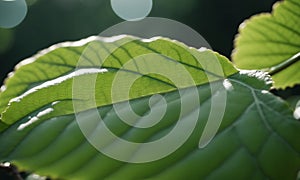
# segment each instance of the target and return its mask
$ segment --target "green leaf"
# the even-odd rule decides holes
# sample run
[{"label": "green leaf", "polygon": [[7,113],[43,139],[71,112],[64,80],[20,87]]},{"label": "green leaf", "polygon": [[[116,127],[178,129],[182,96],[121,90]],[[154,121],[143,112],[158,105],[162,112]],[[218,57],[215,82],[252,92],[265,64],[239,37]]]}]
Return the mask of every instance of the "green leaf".
[{"label": "green leaf", "polygon": [[[109,39],[94,37],[72,43],[64,43],[53,46],[43,51],[39,54],[22,62],[17,66],[17,70],[7,79],[5,85],[1,88],[5,90],[0,93],[0,110],[2,110],[2,121],[7,124],[11,124],[37,108],[48,104],[54,101],[53,97],[59,100],[72,99],[72,85],[73,77],[80,75],[84,77],[82,83],[89,83],[86,79],[95,77],[88,71],[95,71],[99,80],[98,84],[106,84],[101,89],[97,89],[96,94],[103,93],[97,100],[97,105],[105,105],[113,103],[111,99],[103,99],[103,96],[110,98],[111,82],[107,83],[108,79],[112,79],[115,75],[117,70],[134,57],[136,57],[147,54],[157,53],[172,59],[174,65],[179,61],[190,72],[195,84],[203,84],[213,80],[213,78],[220,79],[236,72],[227,59],[209,51],[203,51],[200,55],[197,50],[187,47],[180,43],[170,43],[168,40],[161,38],[148,43],[138,41],[133,37],[125,36],[127,37],[120,36]],[[168,82],[162,82],[166,79],[154,75],[150,75],[145,80],[136,84],[141,90],[135,91],[131,94],[131,98],[162,92],[170,91],[177,89]],[[96,73],[101,70],[100,66],[109,70],[107,73]],[[216,64],[220,63],[223,69],[216,71]],[[70,106],[60,106],[72,111],[72,101]],[[214,70],[217,74],[208,75],[210,70]],[[148,78],[153,79],[157,79],[158,81],[147,82]],[[64,92],[61,96],[50,92]],[[129,67],[132,71],[136,71],[134,67]],[[149,84],[147,89],[144,88],[145,84]],[[23,105],[29,102],[30,100],[30,106]],[[103,64],[98,63],[106,59]],[[82,85],[83,89],[85,89],[85,85]],[[7,106],[9,101],[11,106]],[[83,107],[87,109],[85,103]],[[196,57],[201,63],[197,62]],[[202,66],[206,67],[205,71]],[[90,93],[87,90],[86,94]],[[85,48],[87,50],[83,53]],[[27,99],[24,101],[20,99]]]},{"label": "green leaf", "polygon": [[241,24],[238,35],[235,41],[235,50],[233,51],[232,58],[238,68],[245,69],[260,69],[268,72],[271,74],[274,81],[274,87],[285,89],[286,87],[290,87],[300,83],[300,26],[300,0],[286,0],[275,4],[272,14],[266,13],[254,16],[250,19]]},{"label": "green leaf", "polygon": [[[78,42],[55,46],[37,57],[33,57],[30,63],[19,67],[14,74],[7,80],[6,89],[0,97],[6,101],[2,115],[3,130],[0,134],[0,160],[12,162],[22,169],[53,178],[76,179],[143,179],[147,178],[160,179],[251,179],[295,179],[300,168],[300,123],[295,119],[287,104],[277,97],[268,92],[272,83],[269,76],[259,71],[237,71],[227,59],[209,50],[197,50],[186,46],[178,42],[162,38],[142,40],[131,37],[117,37],[103,39],[94,37]],[[190,131],[192,132],[183,145],[164,158],[149,162],[131,163],[117,160],[98,151],[101,146],[122,153],[129,153],[129,160],[138,157],[142,149],[128,149],[118,146],[117,140],[105,136],[95,147],[91,140],[103,137],[104,124],[117,136],[128,141],[138,143],[154,142],[175,130],[178,123],[183,125],[177,136],[172,137],[166,145],[171,145]],[[123,122],[119,116],[120,111],[127,113],[125,106],[128,99],[134,112],[141,116],[157,112],[163,107],[160,100],[155,100],[157,94],[163,96],[167,105],[165,113],[156,125],[146,128],[134,127]],[[133,83],[127,99],[122,96],[114,100],[112,94],[116,77],[120,71],[125,79],[135,74],[143,75]],[[209,123],[218,123],[217,113],[222,110],[222,104],[226,104],[216,136],[205,146],[198,145]],[[194,97],[192,84],[186,83],[190,78],[182,77],[178,67],[184,67],[196,85],[197,95]],[[152,66],[172,75],[167,77],[153,73],[145,74]],[[146,123],[153,120],[140,118],[134,121],[135,125]],[[125,80],[118,87],[118,95],[123,93],[121,88],[130,82]],[[149,63],[145,55],[154,53],[159,55],[149,59],[154,63]],[[194,114],[197,118],[195,129],[191,129],[194,123],[191,119]],[[149,152],[149,156],[164,150],[159,148]],[[183,83],[178,88],[171,76]],[[90,93],[95,93],[95,105],[91,100]],[[184,100],[189,104],[181,113]],[[137,66],[127,66],[133,59]],[[82,126],[89,132],[87,139]],[[195,99],[200,101],[200,105],[193,103]],[[218,63],[224,73],[220,73]],[[95,92],[90,89],[94,84]],[[119,112],[116,106],[122,107]],[[100,114],[102,121],[97,118]],[[76,90],[82,93],[76,94]]]},{"label": "green leaf", "polygon": [[[28,90],[41,84],[49,80],[51,80],[74,71],[79,60],[81,54],[86,47],[88,42],[98,38],[94,37],[90,37],[90,38],[79,41],[75,43],[66,42],[51,46],[51,47],[40,52],[36,55],[20,62],[16,67],[14,72],[10,73],[4,84],[1,89],[0,98],[0,112],[3,112],[11,99],[16,97],[22,94]],[[111,48],[115,44],[110,44],[106,44]],[[122,43],[121,40],[114,43]],[[65,54],[62,59],[61,54]],[[65,58],[69,59],[66,62]],[[89,63],[94,63],[93,61]],[[47,54],[47,56],[43,55]]]}]

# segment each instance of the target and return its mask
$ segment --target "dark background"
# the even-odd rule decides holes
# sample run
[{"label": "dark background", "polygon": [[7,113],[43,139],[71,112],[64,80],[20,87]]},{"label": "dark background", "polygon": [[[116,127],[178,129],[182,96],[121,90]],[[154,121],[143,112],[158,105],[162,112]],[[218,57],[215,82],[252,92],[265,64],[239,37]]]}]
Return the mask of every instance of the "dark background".
[{"label": "dark background", "polygon": [[[2,82],[8,72],[12,71],[14,66],[23,59],[31,56],[41,50],[48,47],[53,44],[64,41],[75,40],[98,34],[109,27],[123,21],[113,11],[110,4],[110,0],[26,0],[29,6],[27,15],[23,22],[16,27],[11,29],[0,29],[0,81]],[[179,21],[191,27],[201,34],[209,43],[214,50],[229,57],[232,50],[233,40],[238,28],[239,24],[252,15],[263,12],[270,12],[273,4],[276,0],[194,0],[153,0],[153,9],[149,16],[156,17],[163,17]]]}]

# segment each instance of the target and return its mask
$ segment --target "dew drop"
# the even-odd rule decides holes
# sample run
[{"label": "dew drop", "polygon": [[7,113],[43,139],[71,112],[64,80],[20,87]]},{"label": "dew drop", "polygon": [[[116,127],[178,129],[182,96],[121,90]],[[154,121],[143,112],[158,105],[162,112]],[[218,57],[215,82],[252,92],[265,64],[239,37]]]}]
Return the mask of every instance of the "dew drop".
[{"label": "dew drop", "polygon": [[300,99],[297,103],[297,104],[295,108],[294,115],[295,119],[300,119]]}]

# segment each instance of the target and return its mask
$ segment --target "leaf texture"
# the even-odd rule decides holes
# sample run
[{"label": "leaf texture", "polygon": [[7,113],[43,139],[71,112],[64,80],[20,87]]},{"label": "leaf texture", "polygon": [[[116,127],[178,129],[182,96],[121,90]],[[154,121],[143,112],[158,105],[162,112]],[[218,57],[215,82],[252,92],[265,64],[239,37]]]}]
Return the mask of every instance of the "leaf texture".
[{"label": "leaf texture", "polygon": [[287,87],[292,87],[296,84],[299,84],[300,74],[299,68],[300,68],[300,12],[300,1],[296,0],[285,0],[274,5],[274,8],[272,14],[266,13],[254,16],[248,20],[241,24],[237,37],[235,40],[235,50],[233,51],[232,58],[238,68],[245,69],[260,69],[269,72],[272,76],[275,88],[284,89]]},{"label": "leaf texture", "polygon": [[[95,73],[102,87],[97,89],[96,94],[103,93],[97,100],[97,105],[105,105],[113,103],[111,99],[103,99],[104,96],[110,98],[111,80],[119,69],[134,57],[155,53],[163,56],[162,61],[166,60],[167,58],[172,59],[170,65],[175,66],[177,62],[185,67],[190,74],[196,85],[203,84],[214,78],[216,80],[237,72],[237,71],[229,62],[226,58],[210,51],[206,50],[200,53],[195,49],[187,47],[180,42],[170,43],[169,40],[161,38],[152,40],[148,43],[141,41],[129,36],[117,36],[119,37],[105,38],[93,37],[72,43],[64,43],[53,46],[43,51],[39,54],[20,63],[17,67],[15,72],[7,79],[5,84],[2,89],[4,89],[0,94],[0,110],[2,110],[2,123],[10,124],[32,111],[37,107],[44,106],[55,100],[64,100],[72,98],[72,86],[73,77],[78,76],[83,79],[80,83],[88,83],[88,78],[94,78]],[[175,90],[174,85],[164,78],[153,75],[149,75],[137,85],[139,89],[132,94],[131,98],[167,91]],[[72,103],[68,106],[56,105],[72,110]],[[138,71],[133,67],[128,67],[126,71]],[[25,106],[23,105],[30,101],[31,106]],[[217,71],[214,64],[222,68]],[[105,73],[98,73],[102,70],[109,70]],[[85,85],[78,91],[85,91]],[[50,93],[54,91],[61,94]],[[217,73],[209,73],[214,70]],[[147,83],[148,87],[144,88]],[[104,63],[98,63],[103,61]]]},{"label": "leaf texture", "polygon": [[[268,92],[272,82],[269,76],[259,71],[237,71],[227,59],[209,50],[195,50],[180,43],[163,38],[144,40],[126,36],[126,37],[102,39],[96,38],[56,46],[17,69],[14,75],[7,80],[6,89],[0,97],[4,99],[1,121],[4,125],[0,137],[0,160],[12,162],[22,169],[54,178],[67,179],[171,179],[273,179],[295,179],[300,168],[300,125],[285,102]],[[120,161],[103,154],[89,140],[101,136],[104,124],[116,135],[128,141],[140,143],[151,142],[163,137],[172,131],[179,122],[184,125],[179,137],[189,131],[193,124],[190,116],[199,110],[196,127],[185,143],[172,153],[165,157],[152,162],[132,163]],[[136,81],[130,92],[129,98],[115,102],[109,98],[115,74],[134,57],[153,52],[163,55],[161,60],[181,65],[188,71],[195,83],[200,104],[191,104],[183,113],[180,120],[182,99],[190,101],[195,98],[192,93],[193,87],[175,87],[169,79],[155,74],[149,74]],[[114,106],[124,107],[124,100],[128,100],[134,112],[142,116],[149,114],[152,110],[161,108],[161,103],[153,102],[153,95],[161,94],[167,105],[165,114],[157,124],[146,129],[130,126],[121,120]],[[213,99],[224,95],[228,96],[224,101],[226,105],[224,115],[217,134],[207,146],[199,148],[199,139],[204,131],[211,113],[217,113],[213,107]],[[85,96],[78,96],[84,99],[74,99],[74,85],[76,78],[83,79],[85,83],[81,87],[84,95],[90,93],[88,84],[95,78],[96,96],[96,112],[94,104],[89,104]],[[122,152],[127,150],[116,146],[114,138],[98,142],[106,148],[112,148]],[[124,74],[141,73],[141,68],[125,69]],[[102,49],[114,48],[119,41],[121,45],[106,56]],[[99,48],[90,53],[83,53],[88,44]],[[213,62],[215,58],[220,64],[224,73],[222,77]],[[89,131],[88,140],[80,127],[83,123]],[[129,157],[137,156],[140,149],[129,151]],[[67,69],[52,71],[69,63],[73,63]],[[80,109],[74,113],[74,105],[78,100]],[[101,59],[105,60],[101,67],[96,66]],[[87,60],[78,64],[83,54]],[[135,123],[143,123],[144,119],[136,119]],[[144,62],[143,58],[137,58],[136,62]],[[24,83],[19,83],[26,75],[31,78],[25,78]],[[77,55],[73,54],[74,49],[78,50]],[[170,142],[179,140],[174,137]],[[102,121],[96,118],[101,115]],[[195,61],[196,56],[201,63]],[[172,71],[171,66],[166,70]]]}]

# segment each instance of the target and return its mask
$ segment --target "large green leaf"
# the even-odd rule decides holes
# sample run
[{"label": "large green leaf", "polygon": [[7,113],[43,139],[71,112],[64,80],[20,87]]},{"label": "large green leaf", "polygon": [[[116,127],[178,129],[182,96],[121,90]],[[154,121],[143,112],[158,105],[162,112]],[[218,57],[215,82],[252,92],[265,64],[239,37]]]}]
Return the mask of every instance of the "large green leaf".
[{"label": "large green leaf", "polygon": [[[217,179],[295,179],[300,168],[300,123],[293,118],[292,112],[282,100],[268,92],[271,84],[270,77],[260,71],[238,72],[227,59],[209,50],[195,50],[177,42],[162,38],[147,40],[140,40],[132,37],[106,38],[91,38],[82,41],[55,46],[21,66],[16,71],[7,81],[6,88],[0,96],[3,103],[2,124],[2,131],[0,135],[0,160],[12,162],[22,169],[31,171],[38,174],[56,178],[75,179],[142,179],[146,178],[163,179],[200,179],[204,178]],[[175,129],[177,124],[184,125],[178,135],[169,141],[174,143],[188,132],[194,123],[191,118],[198,110],[196,126],[185,143],[170,155],[152,162],[136,163],[128,163],[116,160],[101,153],[91,143],[90,139],[96,139],[102,135],[103,123],[119,137],[132,142],[151,142],[161,138]],[[166,112],[159,123],[146,129],[130,126],[122,121],[114,105],[124,106],[124,99],[116,99],[121,102],[115,102],[111,97],[113,81],[119,71],[124,72],[124,76],[135,74],[143,74],[133,85],[129,95],[131,107],[138,115],[145,115],[161,108],[161,104],[153,101],[153,94],[159,94],[164,97],[167,104]],[[184,83],[177,89],[171,79],[155,74],[144,74],[141,64],[150,69],[153,66],[169,72],[181,81],[187,81],[186,77],[175,76],[178,66],[184,67],[195,82],[198,97],[193,95],[193,88]],[[226,105],[220,126],[216,135],[207,146],[199,148],[199,140],[208,123],[217,123],[218,119],[210,117],[222,110],[221,103]],[[102,146],[122,152],[127,152],[125,148],[119,147],[115,140],[104,137],[104,141],[97,142]],[[152,61],[159,64],[146,63],[145,58],[137,58],[148,53],[160,54]],[[136,58],[137,67],[122,69],[132,58]],[[90,93],[95,93],[96,101],[94,105],[88,101]],[[89,142],[81,128],[83,124],[89,132]],[[129,151],[129,157],[138,156],[140,150]],[[180,115],[183,101],[191,102]],[[74,113],[73,105],[78,103],[79,107],[78,112]],[[96,93],[88,89],[95,82]],[[74,90],[83,93],[74,99]],[[225,102],[219,102],[214,108],[214,101],[219,99]],[[200,104],[194,104],[192,99],[199,99]],[[143,123],[143,119],[139,119],[134,123]],[[103,122],[96,118],[100,113]],[[76,80],[83,84],[76,86]],[[101,68],[96,65],[103,61]],[[218,63],[224,73],[220,73]],[[120,110],[127,112],[126,107]],[[124,86],[130,82],[124,81]],[[168,66],[164,66],[166,61]]]},{"label": "large green leaf", "polygon": [[[97,105],[102,105],[111,104],[111,99],[103,99],[103,96],[110,97],[111,82],[107,82],[115,76],[115,71],[120,68],[134,57],[154,53],[163,55],[173,60],[173,66],[179,61],[185,67],[192,77],[196,84],[203,84],[215,79],[219,79],[237,72],[230,64],[228,60],[221,56],[210,51],[203,51],[200,55],[197,50],[187,47],[180,43],[171,43],[167,40],[162,38],[152,41],[148,43],[140,41],[134,40],[134,37],[125,36],[118,36],[120,37],[106,38],[93,37],[73,43],[64,43],[53,46],[43,51],[39,54],[20,63],[17,67],[15,72],[7,79],[5,85],[1,88],[4,89],[0,94],[0,110],[3,112],[2,121],[10,124],[32,111],[37,107],[48,104],[56,98],[68,99],[72,98],[72,81],[74,76],[82,75],[85,82],[81,83],[89,82],[85,79],[95,77],[89,73],[80,73],[81,70],[94,70],[97,75],[97,79],[104,82],[98,82],[98,84],[106,84],[97,90],[96,94],[103,93],[97,100]],[[147,78],[156,79],[160,81],[153,81],[145,90],[144,86],[148,82],[142,81],[136,84],[140,90],[136,91],[131,94],[131,98],[177,89],[168,82],[164,82],[164,78],[155,76],[150,74]],[[98,73],[100,66],[110,70],[106,73]],[[54,91],[63,93],[59,98],[57,94],[52,93]],[[30,101],[31,106],[24,106],[23,102],[27,103]],[[9,102],[14,105],[6,108]],[[217,72],[217,66],[220,63],[220,68]],[[21,101],[24,97],[28,101]],[[6,114],[12,117],[5,118]],[[134,67],[129,67],[135,72]],[[216,74],[209,72],[214,70]],[[86,47],[86,52],[82,52]],[[100,64],[101,60],[105,63]],[[58,85],[60,83],[65,85]],[[83,84],[83,90],[85,89]]]},{"label": "large green leaf", "polygon": [[232,56],[233,60],[238,67],[244,69],[260,69],[269,72],[272,76],[275,88],[284,88],[293,86],[300,83],[300,26],[300,0],[284,0],[286,1],[275,4],[272,14],[268,14],[266,13],[255,16],[241,24],[238,35],[235,41],[235,49]]}]

